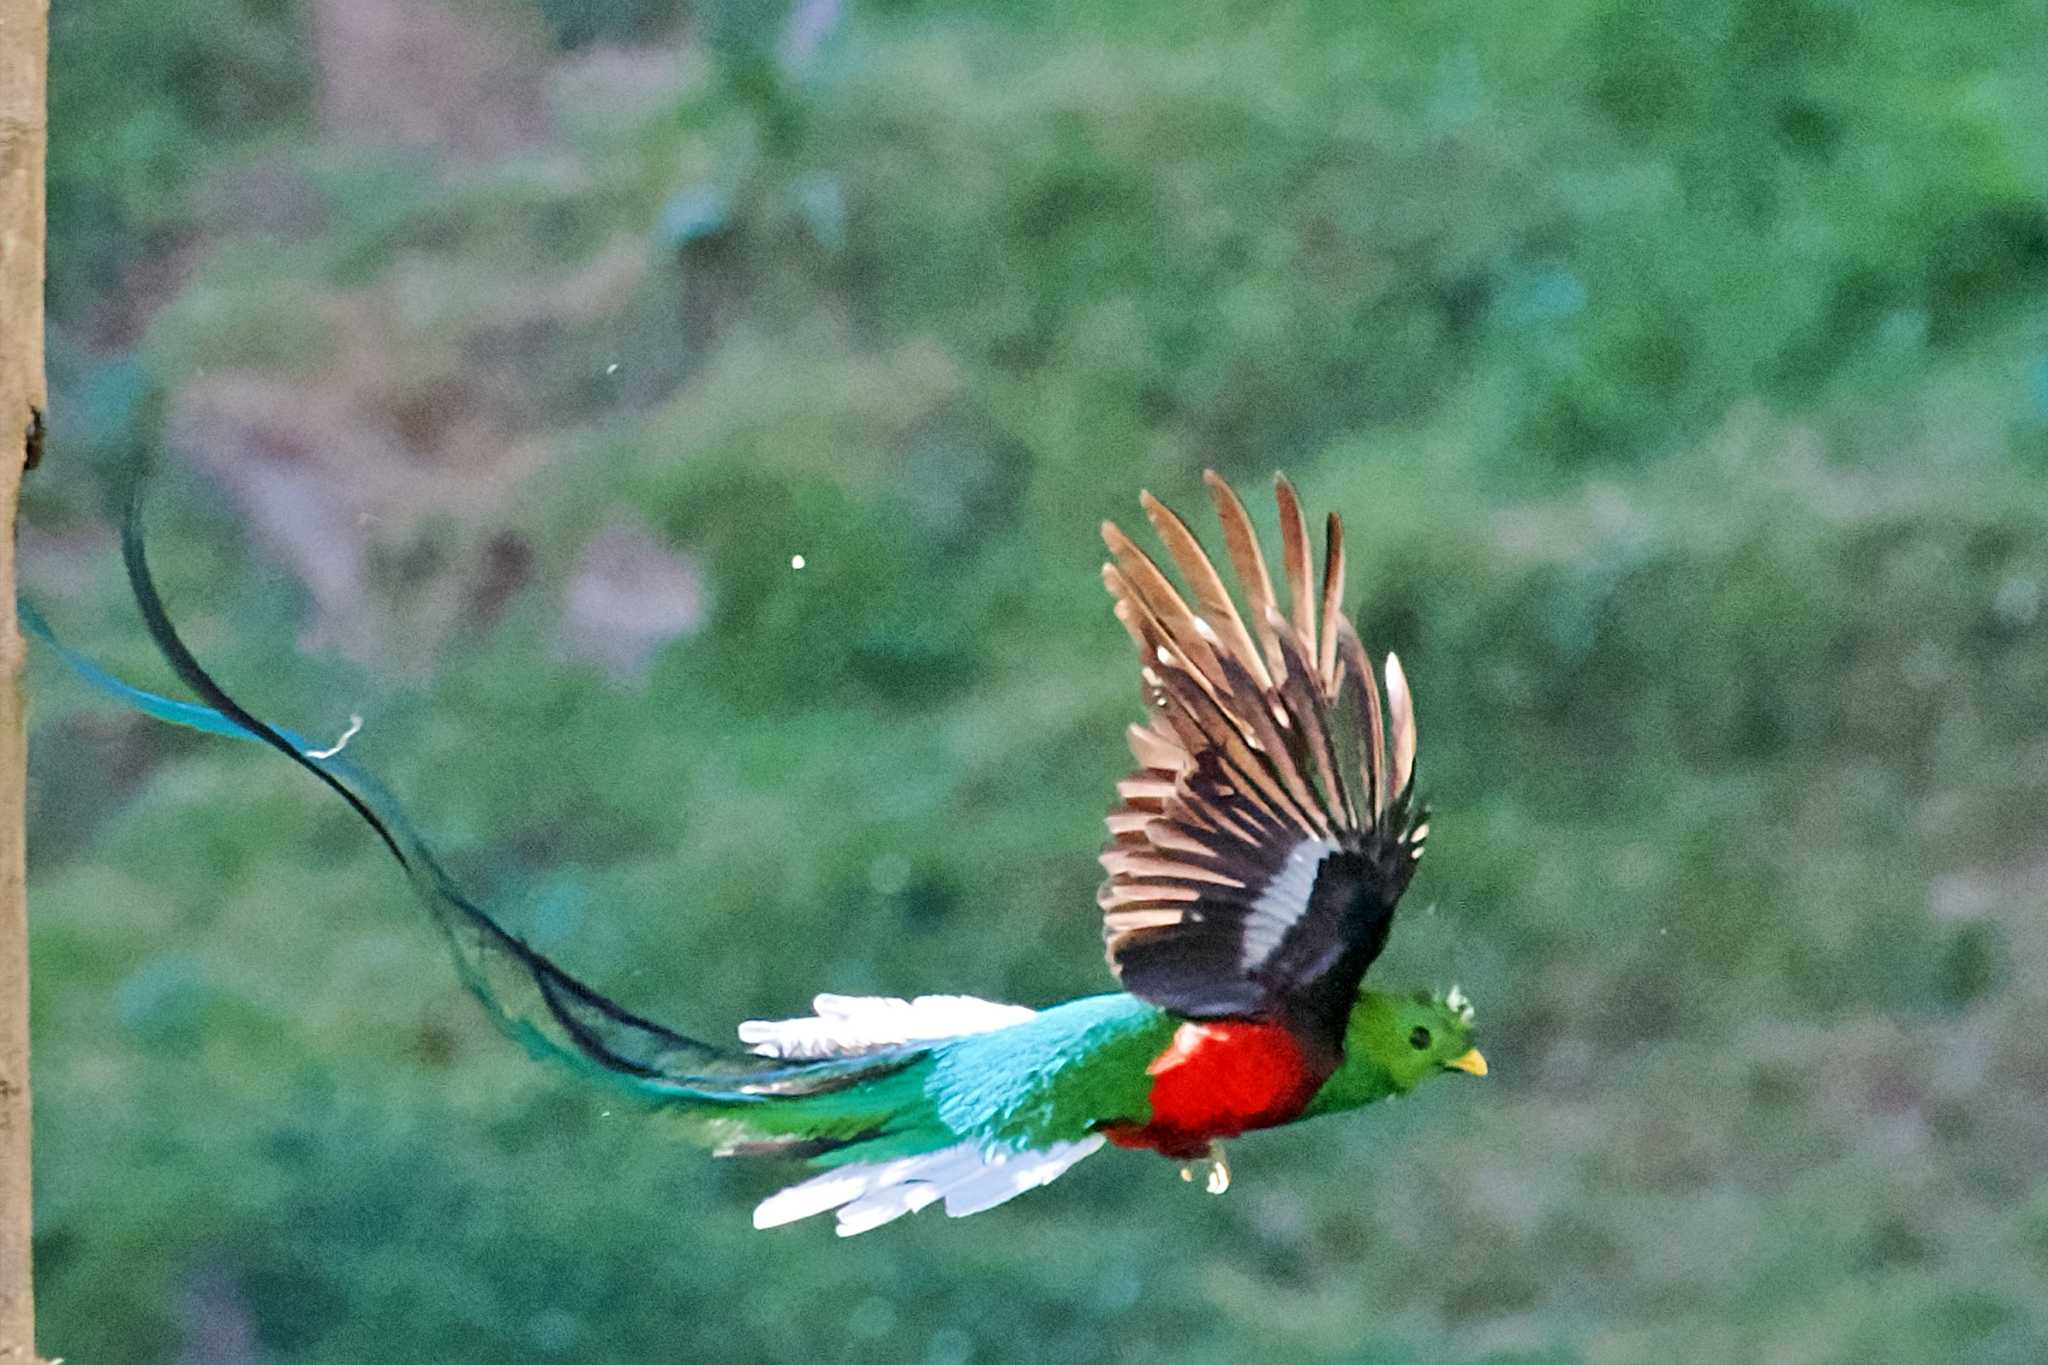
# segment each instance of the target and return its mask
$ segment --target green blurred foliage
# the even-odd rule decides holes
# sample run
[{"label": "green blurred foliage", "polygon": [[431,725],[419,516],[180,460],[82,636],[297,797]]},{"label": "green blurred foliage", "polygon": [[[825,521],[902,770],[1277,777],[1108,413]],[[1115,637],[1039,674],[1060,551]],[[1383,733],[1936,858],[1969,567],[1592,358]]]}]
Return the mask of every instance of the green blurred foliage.
[{"label": "green blurred foliage", "polygon": [[74,318],[103,298],[112,274],[193,226],[196,172],[265,138],[305,129],[312,73],[296,6],[289,0],[194,0],[168,5],[147,0],[56,6],[51,17],[53,48],[61,59],[52,65],[49,126],[55,147],[48,184],[49,235],[66,246],[50,253],[50,306],[58,320]]},{"label": "green blurred foliage", "polygon": [[[1433,848],[1381,975],[1472,991],[1494,1077],[1244,1143],[1228,1198],[1192,1195],[1164,1164],[1112,1153],[1002,1211],[954,1225],[933,1213],[842,1246],[817,1226],[756,1235],[745,1210],[789,1172],[708,1163],[599,1089],[536,1068],[477,1019],[371,839],[301,774],[248,752],[114,718],[40,664],[32,789],[43,1346],[75,1360],[651,1360],[2033,1361],[2048,1354],[2048,868],[2048,126],[2034,116],[2048,23],[2038,6],[1752,0],[1487,6],[789,4],[539,6],[551,137],[481,161],[321,133],[304,9],[188,1],[80,9],[55,27],[52,194],[56,444],[29,488],[29,586],[73,641],[137,679],[162,678],[126,605],[104,515],[136,454],[175,446],[201,470],[163,479],[152,526],[167,594],[202,656],[266,715],[318,734],[365,714],[356,748],[506,919],[623,1000],[707,1036],[830,991],[964,990],[1039,1004],[1102,987],[1090,861],[1137,695],[1096,575],[1098,520],[1134,521],[1140,485],[1193,513],[1205,465],[1255,486],[1278,466],[1346,520],[1359,626],[1416,680]],[[591,550],[624,517],[702,573],[703,625],[624,672],[577,658],[562,622]],[[371,643],[340,652],[313,625],[341,610],[240,479],[276,467],[307,505],[403,475],[418,512],[348,518]],[[231,187],[281,153],[295,214],[244,222]],[[279,386],[238,425],[181,422],[227,376]],[[390,463],[320,470],[366,428],[394,433]],[[624,51],[669,75],[643,97],[606,65]],[[537,21],[496,0],[450,10],[522,34]]]}]

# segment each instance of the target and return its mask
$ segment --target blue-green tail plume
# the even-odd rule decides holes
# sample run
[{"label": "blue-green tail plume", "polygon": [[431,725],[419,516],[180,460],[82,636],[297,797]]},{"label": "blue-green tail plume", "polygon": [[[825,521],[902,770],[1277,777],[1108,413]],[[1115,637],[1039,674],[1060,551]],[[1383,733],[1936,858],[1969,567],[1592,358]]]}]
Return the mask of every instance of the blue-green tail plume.
[{"label": "blue-green tail plume", "polygon": [[192,655],[170,620],[150,572],[144,548],[139,484],[123,523],[123,558],[135,598],[154,644],[201,703],[178,701],[130,685],[59,642],[46,622],[25,600],[17,604],[24,629],[56,652],[74,673],[104,693],[160,720],[208,733],[265,744],[289,758],[339,795],[371,828],[406,874],[415,895],[450,944],[462,980],[501,1029],[535,1054],[606,1074],[649,1098],[711,1118],[719,1111],[754,1113],[764,1101],[841,1091],[858,1080],[902,1068],[916,1056],[845,1058],[795,1065],[695,1040],[627,1009],[579,980],[501,925],[459,888],[389,791],[364,769],[292,732],[269,725],[236,702]]}]

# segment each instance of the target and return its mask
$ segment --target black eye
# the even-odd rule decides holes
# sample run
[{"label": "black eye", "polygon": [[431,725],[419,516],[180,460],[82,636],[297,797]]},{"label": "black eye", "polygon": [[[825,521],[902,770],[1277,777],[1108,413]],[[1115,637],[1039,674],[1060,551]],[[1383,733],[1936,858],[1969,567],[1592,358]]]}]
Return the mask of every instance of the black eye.
[{"label": "black eye", "polygon": [[1431,1044],[1431,1033],[1425,1026],[1417,1026],[1410,1032],[1409,1039],[1412,1047],[1417,1050],[1427,1050]]}]

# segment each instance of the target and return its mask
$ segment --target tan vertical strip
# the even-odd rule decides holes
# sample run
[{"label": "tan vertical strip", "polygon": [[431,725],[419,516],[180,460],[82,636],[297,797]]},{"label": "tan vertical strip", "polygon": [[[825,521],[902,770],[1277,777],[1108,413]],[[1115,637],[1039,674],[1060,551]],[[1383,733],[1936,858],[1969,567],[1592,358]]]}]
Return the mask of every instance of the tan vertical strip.
[{"label": "tan vertical strip", "polygon": [[0,1365],[26,1365],[35,1355],[31,1254],[30,1096],[28,1062],[28,978],[24,848],[25,742],[20,677],[24,650],[15,615],[15,521],[21,473],[39,448],[44,401],[44,196],[46,127],[47,0],[0,0]]}]

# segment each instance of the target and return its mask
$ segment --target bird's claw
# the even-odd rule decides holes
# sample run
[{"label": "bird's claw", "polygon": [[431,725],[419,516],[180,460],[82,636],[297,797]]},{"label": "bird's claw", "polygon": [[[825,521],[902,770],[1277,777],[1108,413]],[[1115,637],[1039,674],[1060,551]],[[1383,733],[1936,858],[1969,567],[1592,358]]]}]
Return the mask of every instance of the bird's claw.
[{"label": "bird's claw", "polygon": [[[1221,1195],[1230,1187],[1231,1179],[1230,1168],[1220,1145],[1213,1145],[1203,1161],[1205,1170],[1204,1189],[1211,1195]],[[1183,1182],[1190,1182],[1194,1179],[1195,1163],[1189,1163],[1182,1166],[1180,1174]]]}]

